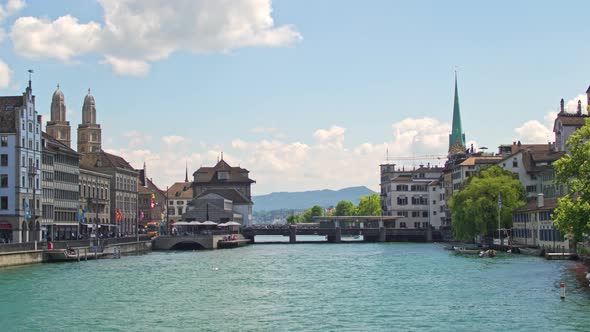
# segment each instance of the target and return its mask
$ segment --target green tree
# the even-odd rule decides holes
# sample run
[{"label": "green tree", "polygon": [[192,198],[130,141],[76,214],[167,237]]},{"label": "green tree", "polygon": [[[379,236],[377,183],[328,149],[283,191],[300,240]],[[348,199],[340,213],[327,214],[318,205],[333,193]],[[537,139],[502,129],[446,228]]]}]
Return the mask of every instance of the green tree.
[{"label": "green tree", "polygon": [[355,206],[352,202],[343,200],[338,203],[335,208],[335,212],[334,215],[337,216],[350,216],[355,214],[356,207]]},{"label": "green tree", "polygon": [[584,234],[590,234],[590,120],[587,119],[585,125],[573,133],[568,140],[566,144],[570,152],[554,163],[556,171],[556,182],[566,186],[568,190],[567,194],[558,199],[558,206],[555,210],[553,215],[554,223],[559,231],[563,234],[571,235],[574,245],[574,250],[576,243],[584,239]]},{"label": "green tree", "polygon": [[381,202],[379,194],[372,194],[372,195],[361,197],[359,204],[356,210],[356,215],[361,216],[380,216],[382,213]]},{"label": "green tree", "polygon": [[510,228],[512,224],[512,210],[524,205],[526,193],[518,179],[518,175],[497,166],[492,166],[469,178],[466,184],[458,193],[454,194],[449,203],[452,213],[452,226],[455,238],[461,240],[471,240],[478,235],[493,235],[494,230],[498,228],[498,195],[501,195],[502,205],[500,218],[502,228]]},{"label": "green tree", "polygon": [[290,224],[295,224],[299,223],[299,216],[291,215],[290,214],[287,218],[287,223]]}]

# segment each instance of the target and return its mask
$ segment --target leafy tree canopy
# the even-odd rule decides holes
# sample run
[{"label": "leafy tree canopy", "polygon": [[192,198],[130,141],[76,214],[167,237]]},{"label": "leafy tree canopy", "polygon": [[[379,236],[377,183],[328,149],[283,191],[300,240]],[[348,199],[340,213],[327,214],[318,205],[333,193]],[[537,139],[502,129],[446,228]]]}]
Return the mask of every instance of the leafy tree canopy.
[{"label": "leafy tree canopy", "polygon": [[571,234],[575,243],[583,240],[584,236],[590,233],[590,120],[586,119],[586,124],[571,135],[566,144],[570,152],[554,163],[556,171],[556,183],[565,185],[569,188],[568,193],[564,196],[558,199],[558,207],[555,209],[553,217],[556,227],[562,234]]},{"label": "leafy tree canopy", "polygon": [[454,194],[449,203],[452,213],[452,226],[455,238],[462,240],[471,240],[478,235],[491,235],[498,226],[498,195],[501,195],[502,206],[500,218],[502,228],[510,228],[512,224],[512,210],[525,205],[525,191],[518,179],[517,175],[498,166],[491,166],[472,176],[458,193]]},{"label": "leafy tree canopy", "polygon": [[359,204],[357,208],[356,215],[363,216],[379,216],[382,214],[381,201],[379,194],[375,194],[367,196],[361,197]]},{"label": "leafy tree canopy", "polygon": [[334,215],[337,216],[350,216],[355,214],[356,210],[355,204],[349,201],[340,201],[336,206]]}]

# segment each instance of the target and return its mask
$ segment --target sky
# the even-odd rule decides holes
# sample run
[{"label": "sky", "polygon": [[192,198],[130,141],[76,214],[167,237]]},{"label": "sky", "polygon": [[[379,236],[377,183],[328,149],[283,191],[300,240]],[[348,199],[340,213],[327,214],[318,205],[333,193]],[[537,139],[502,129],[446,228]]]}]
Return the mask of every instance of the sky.
[{"label": "sky", "polygon": [[522,143],[545,143],[553,140],[552,123],[562,97],[572,113],[579,98],[586,107],[585,91],[590,84],[589,1],[500,1],[283,0],[0,0],[0,96],[21,94],[28,81],[27,69],[33,69],[33,91],[37,98],[37,110],[49,121],[51,98],[58,83],[65,96],[68,120],[72,126],[72,141],[76,143],[76,129],[81,120],[81,108],[89,87],[96,101],[97,119],[103,129],[103,150],[123,156],[137,169],[146,163],[148,175],[162,188],[184,179],[186,163],[191,175],[198,167],[215,165],[222,151],[227,163],[249,169],[254,180],[253,193],[331,189],[362,185],[379,190],[379,164],[387,162],[410,167],[425,163],[442,164],[448,151],[448,136],[452,119],[454,74],[457,70],[463,128],[468,144],[495,151],[500,144]]}]

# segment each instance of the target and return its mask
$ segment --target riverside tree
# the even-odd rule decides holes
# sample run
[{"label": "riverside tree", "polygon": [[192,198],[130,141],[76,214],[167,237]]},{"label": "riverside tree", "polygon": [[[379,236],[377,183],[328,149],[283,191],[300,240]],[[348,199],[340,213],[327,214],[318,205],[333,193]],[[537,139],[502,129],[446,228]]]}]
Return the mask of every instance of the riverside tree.
[{"label": "riverside tree", "polygon": [[382,213],[381,202],[379,194],[372,194],[372,195],[361,197],[357,208],[356,215],[363,216],[380,216]]},{"label": "riverside tree", "polygon": [[356,207],[355,206],[353,202],[343,200],[338,203],[335,208],[335,212],[334,215],[337,216],[351,216],[355,214]]},{"label": "riverside tree", "polygon": [[585,125],[573,133],[566,142],[569,152],[553,164],[556,170],[556,182],[566,186],[568,190],[567,194],[558,199],[558,206],[555,210],[553,215],[554,223],[559,231],[563,234],[568,234],[573,241],[574,245],[578,242],[584,240],[584,236],[590,234],[590,120],[587,119]]},{"label": "riverside tree", "polygon": [[501,195],[502,205],[500,218],[502,228],[510,228],[512,224],[512,210],[525,204],[526,193],[518,179],[517,175],[498,166],[492,166],[469,178],[466,184],[458,193],[454,194],[449,203],[452,213],[452,227],[455,238],[466,241],[471,240],[478,235],[493,235],[494,230],[498,228],[498,195]]}]

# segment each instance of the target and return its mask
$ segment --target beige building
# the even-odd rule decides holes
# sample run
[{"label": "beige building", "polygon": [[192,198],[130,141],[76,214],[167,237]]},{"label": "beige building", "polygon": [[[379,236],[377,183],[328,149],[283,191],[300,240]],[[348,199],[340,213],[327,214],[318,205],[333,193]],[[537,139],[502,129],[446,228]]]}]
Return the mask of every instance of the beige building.
[{"label": "beige building", "polygon": [[109,174],[99,172],[95,170],[87,169],[81,166],[80,171],[80,185],[79,183],[80,198],[79,205],[85,212],[81,227],[81,234],[86,235],[92,232],[96,228],[100,234],[116,232],[115,223],[111,216],[110,192],[111,178]]},{"label": "beige building", "polygon": [[169,225],[180,220],[181,220],[183,214],[187,212],[188,204],[192,201],[193,197],[193,191],[191,182],[177,182],[167,189],[167,194],[168,214],[167,214]]}]

